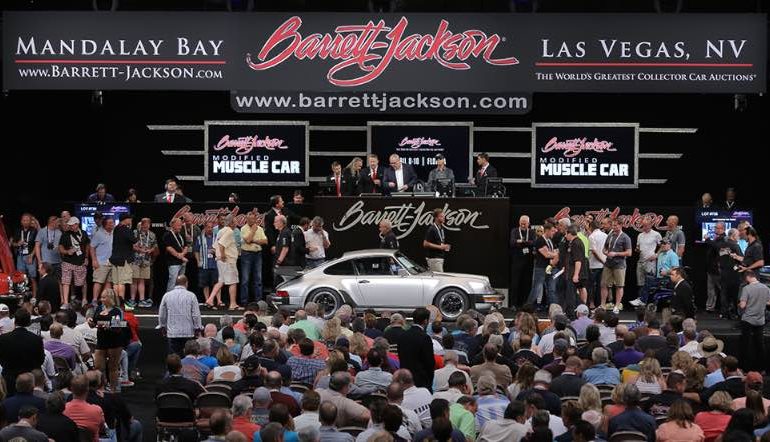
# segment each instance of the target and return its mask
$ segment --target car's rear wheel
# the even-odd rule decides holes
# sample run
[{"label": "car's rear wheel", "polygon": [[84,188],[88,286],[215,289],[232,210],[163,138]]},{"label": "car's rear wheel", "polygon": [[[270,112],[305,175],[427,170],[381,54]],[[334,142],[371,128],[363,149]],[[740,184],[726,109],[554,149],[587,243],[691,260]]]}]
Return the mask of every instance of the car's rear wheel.
[{"label": "car's rear wheel", "polygon": [[319,314],[325,319],[329,319],[333,317],[336,312],[342,305],[342,299],[340,295],[336,290],[328,288],[320,288],[312,291],[308,297],[306,302],[313,302],[317,304],[319,308]]},{"label": "car's rear wheel", "polygon": [[470,305],[468,295],[460,289],[454,288],[447,288],[438,293],[435,299],[434,304],[439,310],[445,320],[453,321],[464,312],[469,309]]}]

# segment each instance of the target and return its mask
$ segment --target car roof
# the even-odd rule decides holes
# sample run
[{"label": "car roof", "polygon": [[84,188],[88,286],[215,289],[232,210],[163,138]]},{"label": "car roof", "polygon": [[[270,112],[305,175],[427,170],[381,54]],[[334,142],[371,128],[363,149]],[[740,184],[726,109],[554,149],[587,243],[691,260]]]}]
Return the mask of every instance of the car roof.
[{"label": "car roof", "polygon": [[341,256],[344,258],[357,258],[386,255],[391,256],[395,254],[398,250],[390,249],[365,249],[359,250],[346,252]]}]

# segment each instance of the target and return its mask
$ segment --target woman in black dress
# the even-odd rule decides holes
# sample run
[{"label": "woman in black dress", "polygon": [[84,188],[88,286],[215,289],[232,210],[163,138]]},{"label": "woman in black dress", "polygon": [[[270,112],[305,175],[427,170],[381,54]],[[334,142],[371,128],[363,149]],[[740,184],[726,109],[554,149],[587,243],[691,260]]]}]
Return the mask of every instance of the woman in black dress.
[{"label": "woman in black dress", "polygon": [[353,196],[359,196],[361,192],[360,182],[361,176],[360,172],[364,163],[360,157],[354,157],[344,170],[342,175],[346,178],[347,188],[343,192],[344,195]]},{"label": "woman in black dress", "polygon": [[119,391],[118,374],[121,353],[126,343],[126,325],[123,319],[123,312],[116,304],[116,293],[111,289],[105,289],[101,296],[101,304],[97,309],[94,316],[97,326],[97,342],[95,355],[96,367],[108,376],[110,391],[115,392]]}]

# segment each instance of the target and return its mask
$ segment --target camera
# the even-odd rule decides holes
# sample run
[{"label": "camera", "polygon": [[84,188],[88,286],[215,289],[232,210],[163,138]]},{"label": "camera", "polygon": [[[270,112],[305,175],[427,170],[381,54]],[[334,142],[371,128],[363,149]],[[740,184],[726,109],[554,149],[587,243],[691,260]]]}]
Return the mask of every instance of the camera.
[{"label": "camera", "polygon": [[54,244],[52,242],[48,242],[47,244],[47,248],[50,250],[53,250],[54,248]]}]

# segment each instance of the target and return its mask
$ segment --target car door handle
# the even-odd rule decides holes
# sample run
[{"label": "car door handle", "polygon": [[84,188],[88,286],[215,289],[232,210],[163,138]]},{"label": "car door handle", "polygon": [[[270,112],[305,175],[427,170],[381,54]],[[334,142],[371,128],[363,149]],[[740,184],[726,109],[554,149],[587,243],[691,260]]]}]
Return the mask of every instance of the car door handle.
[{"label": "car door handle", "polygon": [[362,284],[367,284],[371,282],[368,280],[359,280],[359,283]]}]

